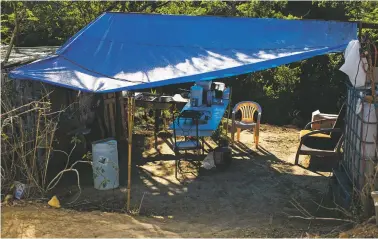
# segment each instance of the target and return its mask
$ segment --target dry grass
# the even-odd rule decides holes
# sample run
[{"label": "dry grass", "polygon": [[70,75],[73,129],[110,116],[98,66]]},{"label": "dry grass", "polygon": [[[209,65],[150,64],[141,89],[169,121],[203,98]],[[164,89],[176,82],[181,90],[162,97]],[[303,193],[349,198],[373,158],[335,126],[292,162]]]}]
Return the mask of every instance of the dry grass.
[{"label": "dry grass", "polygon": [[[54,92],[45,90],[42,97],[36,100],[20,105],[19,97],[13,94],[14,90],[11,85],[10,89],[6,87],[2,87],[1,116],[1,177],[2,181],[1,188],[3,194],[13,194],[14,182],[17,181],[27,185],[25,197],[32,196],[41,197],[56,186],[63,174],[68,171],[73,171],[79,174],[70,163],[71,156],[76,146],[80,142],[76,139],[71,150],[68,153],[63,151],[54,149],[54,145],[57,140],[56,135],[61,115],[67,111],[75,102],[68,106],[57,111],[52,111],[52,105],[50,101],[50,95]],[[50,181],[48,178],[48,171],[50,162],[54,154],[63,154],[67,155],[65,167]]]},{"label": "dry grass", "polygon": [[1,157],[2,183],[2,190],[9,188],[13,183],[16,180],[28,185],[29,188],[34,188],[37,192],[41,193],[45,192],[47,184],[47,170],[53,148],[52,146],[54,139],[60,115],[62,111],[56,112],[51,112],[51,104],[49,101],[49,93],[38,101],[34,101],[16,108],[13,106],[12,101],[7,98],[2,99],[1,129],[2,151]]}]

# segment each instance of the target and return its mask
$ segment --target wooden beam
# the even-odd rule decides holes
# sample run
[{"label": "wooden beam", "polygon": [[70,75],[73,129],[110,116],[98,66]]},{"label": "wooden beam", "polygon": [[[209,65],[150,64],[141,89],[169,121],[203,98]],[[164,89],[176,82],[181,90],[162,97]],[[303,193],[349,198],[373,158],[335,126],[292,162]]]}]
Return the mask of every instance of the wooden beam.
[{"label": "wooden beam", "polygon": [[128,97],[128,174],[127,193],[127,211],[130,212],[131,188],[131,174],[132,148],[132,138],[133,128],[135,109],[135,99],[132,95],[131,97]]},{"label": "wooden beam", "polygon": [[359,28],[368,29],[378,29],[378,23],[371,23],[363,22],[359,22],[360,24],[359,23]]},{"label": "wooden beam", "polygon": [[358,25],[359,32],[358,33],[358,37],[360,43],[362,39],[362,31],[363,27],[362,26],[362,22],[359,22]]}]

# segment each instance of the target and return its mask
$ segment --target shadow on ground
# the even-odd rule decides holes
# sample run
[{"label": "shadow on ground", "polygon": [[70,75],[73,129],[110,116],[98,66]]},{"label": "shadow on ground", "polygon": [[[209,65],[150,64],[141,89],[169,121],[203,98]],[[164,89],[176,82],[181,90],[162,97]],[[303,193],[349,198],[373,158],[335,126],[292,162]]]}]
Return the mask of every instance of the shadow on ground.
[{"label": "shadow on ground", "polygon": [[[226,171],[210,170],[200,170],[198,176],[184,175],[181,184],[174,176],[174,156],[168,139],[160,139],[157,150],[145,145],[151,145],[151,136],[136,134],[134,138],[132,177],[132,192],[131,203],[132,211],[144,217],[137,217],[142,221],[151,218],[159,218],[165,222],[158,227],[170,232],[175,236],[191,236],[206,235],[212,237],[223,236],[252,237],[296,237],[301,236],[304,231],[308,231],[308,222],[292,219],[288,219],[287,215],[300,215],[298,209],[292,204],[293,200],[297,201],[311,213],[315,213],[316,205],[311,201],[319,201],[323,194],[328,179],[311,171],[305,170],[277,157],[263,142],[257,150],[242,142],[238,142],[233,145],[233,161],[231,165]],[[65,187],[61,187],[56,191],[64,207],[76,211],[91,211],[95,210],[121,212],[125,205],[126,197],[127,171],[126,144],[119,145],[120,187],[114,190],[100,191],[93,189],[91,181],[91,168],[81,168],[82,193],[79,195],[76,187],[69,187],[72,193],[68,195]],[[319,224],[313,223],[312,227],[317,230]],[[161,236],[166,234],[147,234],[143,235]],[[38,232],[38,227],[45,226],[36,224],[34,229]],[[75,203],[68,203],[80,196]],[[210,142],[209,147],[215,147],[214,143]]]}]

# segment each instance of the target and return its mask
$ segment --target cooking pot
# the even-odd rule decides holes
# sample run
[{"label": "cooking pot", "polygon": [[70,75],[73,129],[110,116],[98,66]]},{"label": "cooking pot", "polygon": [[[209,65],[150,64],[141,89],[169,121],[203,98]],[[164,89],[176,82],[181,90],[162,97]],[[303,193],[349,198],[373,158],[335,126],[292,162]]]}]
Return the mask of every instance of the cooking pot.
[{"label": "cooking pot", "polygon": [[159,102],[162,102],[167,103],[173,101],[173,97],[171,96],[160,96],[159,98]]}]

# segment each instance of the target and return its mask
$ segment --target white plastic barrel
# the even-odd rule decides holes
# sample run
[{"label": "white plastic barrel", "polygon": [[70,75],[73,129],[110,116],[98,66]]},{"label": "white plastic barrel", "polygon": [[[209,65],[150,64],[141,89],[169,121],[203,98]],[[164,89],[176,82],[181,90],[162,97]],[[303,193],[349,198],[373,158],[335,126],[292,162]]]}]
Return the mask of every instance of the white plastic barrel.
[{"label": "white plastic barrel", "polygon": [[113,139],[107,139],[103,140],[92,142],[92,156],[93,162],[92,166],[93,170],[94,188],[101,190],[106,190],[116,188],[119,186],[119,171],[118,160],[117,141]]},{"label": "white plastic barrel", "polygon": [[[367,102],[363,103],[363,115],[361,115],[362,113],[361,111],[360,114],[364,122],[362,124],[362,136],[360,130],[361,125],[361,121],[359,121],[358,128],[358,134],[364,142],[361,142],[357,139],[357,143],[361,143],[361,150],[364,155],[365,160],[369,158],[371,158],[375,156],[376,149],[375,138],[377,135],[377,126],[376,121],[377,123],[376,113],[374,104],[366,103]],[[365,142],[369,142],[372,144],[366,144]]]}]

